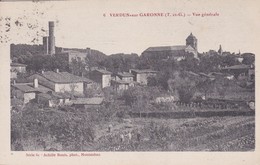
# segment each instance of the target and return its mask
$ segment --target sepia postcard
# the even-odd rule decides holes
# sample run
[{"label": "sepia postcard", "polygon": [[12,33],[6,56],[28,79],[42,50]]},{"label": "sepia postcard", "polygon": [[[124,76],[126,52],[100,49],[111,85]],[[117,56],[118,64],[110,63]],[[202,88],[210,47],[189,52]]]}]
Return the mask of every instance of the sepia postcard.
[{"label": "sepia postcard", "polygon": [[182,0],[132,1],[126,0],[46,1],[42,0],[28,1],[10,1],[0,0],[0,52],[1,56],[0,83],[0,120],[1,136],[0,164],[111,164],[115,165],[130,164],[223,164],[231,165],[244,164],[260,164],[259,153],[259,134],[257,130],[259,123],[257,82],[259,74],[257,68],[260,38],[259,31],[260,3],[256,0],[243,1],[239,0]]}]

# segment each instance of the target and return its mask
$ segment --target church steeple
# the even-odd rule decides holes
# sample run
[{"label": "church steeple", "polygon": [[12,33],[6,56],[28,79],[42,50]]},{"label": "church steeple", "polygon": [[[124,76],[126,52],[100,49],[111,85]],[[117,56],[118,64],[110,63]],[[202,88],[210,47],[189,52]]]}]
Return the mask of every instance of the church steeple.
[{"label": "church steeple", "polygon": [[220,44],[218,52],[221,56],[223,53],[222,46]]},{"label": "church steeple", "polygon": [[186,39],[186,46],[190,45],[190,46],[194,48],[196,52],[198,51],[197,48],[197,44],[198,42],[196,37],[191,33],[190,34]]}]

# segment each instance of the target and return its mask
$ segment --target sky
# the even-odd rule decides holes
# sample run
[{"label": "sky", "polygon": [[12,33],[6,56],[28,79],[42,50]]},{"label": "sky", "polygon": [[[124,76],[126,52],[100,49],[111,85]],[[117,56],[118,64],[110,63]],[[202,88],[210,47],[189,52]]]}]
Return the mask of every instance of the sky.
[{"label": "sky", "polygon": [[[216,1],[196,0],[162,0],[158,1],[140,0],[133,0],[129,1],[123,0],[100,0],[96,1],[92,0],[87,1],[56,1],[52,2],[48,1],[40,2],[5,2],[0,4],[0,31],[1,40],[6,43],[42,44],[42,36],[48,35],[48,21],[55,21],[55,38],[56,46],[60,47],[77,48],[89,48],[98,50],[108,55],[116,53],[135,53],[140,54],[146,49],[151,46],[164,46],[185,45],[185,40],[191,32],[198,40],[198,52],[205,52],[212,49],[217,51],[221,43],[223,50],[238,53],[251,52],[256,54],[259,42],[259,25],[256,14],[260,13],[255,0],[244,1],[242,0],[222,0]],[[168,13],[172,14],[185,13],[185,17],[176,16],[166,17],[111,17],[109,13],[127,13],[131,14],[154,13]],[[193,16],[193,13],[201,14],[206,13],[218,14],[220,16]]]}]

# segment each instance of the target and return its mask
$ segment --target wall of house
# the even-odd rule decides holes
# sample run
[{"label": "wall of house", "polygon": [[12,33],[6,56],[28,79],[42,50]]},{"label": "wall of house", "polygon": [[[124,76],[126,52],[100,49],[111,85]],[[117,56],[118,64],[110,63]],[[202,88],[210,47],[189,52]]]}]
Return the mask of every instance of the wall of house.
[{"label": "wall of house", "polygon": [[26,67],[22,66],[13,66],[11,67],[17,70],[17,71],[21,73],[25,73],[26,71]]},{"label": "wall of house", "polygon": [[12,79],[16,79],[17,77],[17,72],[11,72],[10,77]]},{"label": "wall of house", "polygon": [[56,82],[55,86],[55,90],[53,91],[58,92],[66,92],[64,91],[68,92],[72,92],[74,87],[74,91],[79,93],[83,93],[84,89],[84,87],[83,82],[78,82],[80,83],[61,83],[57,84]]},{"label": "wall of house", "polygon": [[84,86],[84,88],[92,88],[94,85],[94,83],[86,83],[85,81]]},{"label": "wall of house", "polygon": [[133,81],[133,77],[122,77],[122,79],[120,80],[127,81]]},{"label": "wall of house", "polygon": [[101,84],[102,89],[103,88],[109,86],[111,86],[111,75],[109,74],[103,74],[97,71],[93,71],[90,75],[90,79],[94,81],[99,84]]},{"label": "wall of house", "polygon": [[111,86],[111,75],[103,75],[102,78],[102,88],[108,87]]},{"label": "wall of house", "polygon": [[51,100],[47,101],[49,102],[49,107],[54,107],[59,106],[60,102],[61,101],[54,99],[56,100]]},{"label": "wall of house", "polygon": [[24,93],[24,103],[27,103],[31,100],[35,99],[36,95],[35,93]]},{"label": "wall of house", "polygon": [[146,85],[147,85],[147,82],[148,84],[147,78],[151,76],[155,76],[157,74],[153,73],[137,73],[136,76],[136,81],[141,84]]},{"label": "wall of house", "polygon": [[90,79],[96,82],[97,83],[101,84],[102,82],[102,74],[101,73],[96,71],[92,71],[90,75]]}]

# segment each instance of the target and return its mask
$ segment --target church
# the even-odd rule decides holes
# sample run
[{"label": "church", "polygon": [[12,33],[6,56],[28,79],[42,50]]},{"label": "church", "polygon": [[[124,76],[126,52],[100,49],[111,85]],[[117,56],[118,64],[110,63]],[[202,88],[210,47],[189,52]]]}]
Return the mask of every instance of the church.
[{"label": "church", "polygon": [[156,56],[162,58],[173,58],[178,61],[179,61],[186,58],[185,55],[189,54],[193,54],[195,58],[198,58],[198,48],[197,50],[198,41],[196,37],[191,33],[186,39],[186,45],[165,46],[150,47],[145,50],[142,54],[142,56]]}]

